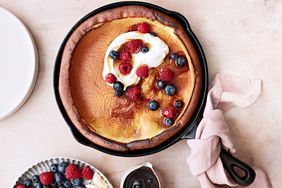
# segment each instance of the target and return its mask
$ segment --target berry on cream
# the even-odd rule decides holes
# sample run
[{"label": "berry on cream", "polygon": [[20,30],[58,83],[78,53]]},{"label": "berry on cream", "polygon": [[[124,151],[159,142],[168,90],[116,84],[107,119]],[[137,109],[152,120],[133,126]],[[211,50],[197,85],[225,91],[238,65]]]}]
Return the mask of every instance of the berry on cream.
[{"label": "berry on cream", "polygon": [[[124,33],[114,39],[108,47],[105,55],[104,62],[104,67],[102,76],[106,81],[106,76],[111,72],[117,79],[117,80],[124,84],[124,89],[129,86],[138,84],[141,78],[136,74],[136,70],[142,65],[146,65],[150,68],[156,67],[160,66],[163,62],[166,56],[169,52],[169,49],[165,42],[158,37],[152,35],[148,33],[143,33],[136,31]],[[132,68],[129,74],[122,74],[119,69],[114,66],[114,59],[109,56],[114,55],[110,51],[118,51],[122,45],[134,39],[142,40],[144,44],[149,47],[149,50],[145,53],[140,52],[131,54],[131,59],[130,63],[132,64]]]}]

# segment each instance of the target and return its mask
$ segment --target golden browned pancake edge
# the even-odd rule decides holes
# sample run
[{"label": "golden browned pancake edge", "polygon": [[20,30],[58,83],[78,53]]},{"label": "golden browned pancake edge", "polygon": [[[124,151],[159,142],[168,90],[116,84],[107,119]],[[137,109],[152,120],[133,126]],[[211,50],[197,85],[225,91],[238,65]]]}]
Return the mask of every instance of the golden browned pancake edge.
[{"label": "golden browned pancake edge", "polygon": [[[190,119],[198,103],[200,94],[202,87],[202,75],[199,58],[190,40],[181,25],[174,19],[157,11],[141,6],[125,6],[102,12],[84,21],[72,34],[67,42],[63,53],[60,71],[59,84],[59,91],[62,102],[70,119],[81,134],[94,143],[101,146],[112,150],[121,151],[135,150],[155,147],[177,133]],[[88,124],[80,115],[74,102],[71,90],[70,81],[71,57],[72,59],[73,52],[76,46],[84,35],[95,27],[100,27],[98,26],[116,19],[129,18],[127,17],[134,19],[134,17],[139,18],[146,18],[157,21],[162,24],[170,27],[174,29],[175,33],[181,39],[187,50],[191,59],[193,66],[195,78],[195,82],[193,92],[189,103],[186,107],[185,111],[178,119],[175,125],[150,139],[138,140],[127,143],[123,143],[111,140],[99,135],[89,128]]]}]

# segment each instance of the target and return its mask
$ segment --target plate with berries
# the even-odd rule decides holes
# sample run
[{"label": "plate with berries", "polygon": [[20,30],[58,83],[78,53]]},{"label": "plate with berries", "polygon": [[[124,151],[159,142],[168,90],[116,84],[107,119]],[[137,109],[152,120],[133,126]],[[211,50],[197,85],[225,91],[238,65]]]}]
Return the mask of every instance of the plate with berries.
[{"label": "plate with berries", "polygon": [[53,159],[42,161],[34,165],[25,172],[18,179],[13,188],[114,188],[104,174],[103,176],[101,171],[89,164],[83,161],[75,159],[67,158],[53,158]]}]

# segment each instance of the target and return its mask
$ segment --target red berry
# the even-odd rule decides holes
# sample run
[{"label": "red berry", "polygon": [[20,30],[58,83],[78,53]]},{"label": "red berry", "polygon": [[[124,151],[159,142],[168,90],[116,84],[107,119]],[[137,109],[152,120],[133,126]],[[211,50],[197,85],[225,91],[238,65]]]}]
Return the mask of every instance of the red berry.
[{"label": "red berry", "polygon": [[54,174],[51,172],[45,172],[41,173],[39,177],[40,181],[43,185],[47,185],[51,184],[54,178]]},{"label": "red berry", "polygon": [[91,180],[93,178],[94,174],[92,170],[87,166],[84,166],[81,172],[81,177],[86,180]]},{"label": "red berry", "polygon": [[137,24],[135,24],[129,27],[129,31],[136,31],[137,29]]},{"label": "red berry", "polygon": [[167,107],[161,110],[162,116],[169,118],[173,118],[176,114],[175,108],[170,106],[171,107]]},{"label": "red berry", "polygon": [[141,78],[147,78],[149,75],[149,67],[147,65],[143,65],[139,67],[136,71],[137,76]]},{"label": "red berry", "polygon": [[169,82],[173,80],[174,76],[174,75],[173,71],[168,68],[165,68],[161,70],[160,73],[159,79],[163,81],[165,81]]},{"label": "red berry", "polygon": [[117,79],[115,75],[111,73],[108,73],[105,78],[105,81],[111,84],[115,82],[116,82]]},{"label": "red berry", "polygon": [[141,94],[141,88],[137,86],[131,86],[133,87],[128,87],[126,91],[126,94],[131,100],[136,101],[140,98]]},{"label": "red berry", "polygon": [[142,23],[137,24],[137,31],[141,32],[142,33],[149,33],[150,31],[150,25],[148,23],[144,22]]},{"label": "red berry", "polygon": [[134,39],[126,43],[126,46],[128,49],[132,54],[134,53],[138,53],[142,47],[143,45],[143,44],[142,40],[138,39]]},{"label": "red berry", "polygon": [[125,62],[124,62],[120,64],[119,67],[120,72],[124,75],[126,75],[130,73],[132,68],[132,67],[131,63]]},{"label": "red berry", "polygon": [[26,188],[26,186],[22,184],[18,184],[13,188]]},{"label": "red berry", "polygon": [[125,49],[122,49],[119,53],[119,59],[123,61],[127,62],[131,60],[131,54],[128,50],[124,48]]},{"label": "red berry", "polygon": [[65,172],[65,176],[68,180],[77,179],[81,177],[81,174],[79,168],[74,164],[73,163],[69,164],[66,168]]}]

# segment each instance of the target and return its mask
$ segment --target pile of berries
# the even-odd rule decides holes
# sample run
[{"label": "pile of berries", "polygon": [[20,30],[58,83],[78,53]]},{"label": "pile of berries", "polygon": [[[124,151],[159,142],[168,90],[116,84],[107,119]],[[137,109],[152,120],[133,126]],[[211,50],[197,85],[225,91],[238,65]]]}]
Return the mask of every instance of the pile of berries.
[{"label": "pile of berries", "polygon": [[[119,68],[120,74],[126,75],[130,73],[132,69],[132,66],[130,62],[132,54],[139,53],[139,52],[146,53],[149,51],[149,48],[143,44],[142,40],[134,39],[124,44],[118,51],[112,50],[109,55],[114,60],[118,60],[117,63],[120,63]],[[170,68],[167,67],[160,70],[156,85],[158,89],[163,91],[167,96],[173,96],[178,92],[173,82],[175,74]],[[163,118],[163,124],[168,127],[173,125],[177,114],[179,110],[183,107],[183,101],[179,100],[175,100],[174,104],[161,109],[161,114]],[[115,92],[115,95],[119,97],[123,95],[124,91],[124,85],[119,81],[117,81],[116,75],[109,73],[105,79],[107,83],[113,84],[113,88]],[[169,57],[171,62],[173,61],[178,68],[184,68],[187,64],[187,60],[185,56],[180,51],[175,53],[171,53]],[[136,102],[141,96],[141,90],[140,86],[130,86],[125,89],[125,93],[128,98]],[[149,33],[155,37],[157,35],[154,33],[150,32],[150,25],[144,22],[138,24],[132,25],[129,29],[129,31],[138,31],[142,33]],[[142,65],[136,69],[136,75],[140,78],[145,78],[149,77],[149,67],[146,65]],[[161,106],[157,100],[152,100],[148,102],[148,109],[154,111],[158,110]]]},{"label": "pile of berries", "polygon": [[[161,90],[163,89],[165,94],[169,96],[173,96],[176,92],[176,87],[172,84],[168,82],[171,82],[172,81],[174,77],[174,73],[168,68],[164,68],[160,73],[159,79],[157,82],[157,88]],[[168,127],[173,125],[174,123],[174,118],[176,117],[177,111],[183,107],[183,102],[180,100],[176,100],[173,106],[169,106],[165,108],[161,109],[161,114],[164,118],[163,120],[163,124]],[[158,109],[160,105],[159,105],[158,101],[154,100],[153,101],[149,101],[148,106],[149,109],[153,111],[157,110]]]},{"label": "pile of berries", "polygon": [[[118,51],[112,50],[109,54],[110,58],[112,58],[116,63],[120,63],[118,67],[121,74],[126,75],[130,73],[132,69],[131,59],[132,54],[135,54],[141,52],[146,54],[149,50],[148,46],[144,45],[142,40],[138,39],[133,39],[123,45],[122,46]],[[124,85],[119,81],[117,81],[117,79],[115,75],[111,73],[108,73],[105,78],[105,81],[108,83],[113,84],[113,88],[115,92],[115,95],[119,97],[123,95]],[[138,100],[138,99],[141,95],[141,91],[140,87],[134,86],[135,87],[126,88],[126,94],[128,97],[134,101]],[[136,24],[130,27],[129,31],[138,31],[142,33],[146,33],[150,32],[150,27],[148,23],[144,22],[142,23]],[[136,71],[136,75],[141,78],[147,78],[149,75],[149,67],[146,65],[141,65]]]},{"label": "pile of berries", "polygon": [[46,172],[42,172],[41,174],[32,176],[31,179],[26,179],[21,182],[22,183],[17,184],[14,188],[85,188],[84,183],[83,185],[83,180],[92,180],[94,173],[88,166],[85,166],[81,169],[76,165],[72,163],[68,164],[67,162],[62,162],[58,164],[52,164],[50,167],[50,171]]},{"label": "pile of berries", "polygon": [[[176,92],[176,88],[171,82],[173,81],[174,77],[174,73],[171,69],[167,68],[163,68],[159,73],[159,78],[156,85],[159,90],[164,90],[164,93],[169,96],[173,96]],[[174,118],[176,117],[177,111],[178,109],[182,108],[183,104],[183,102],[179,100],[176,100],[174,106],[169,106],[161,110],[161,114],[164,118],[163,120],[163,124],[168,127],[173,125],[174,123]],[[148,102],[148,109],[153,111],[157,110],[160,106],[158,102],[159,101],[153,100]]]},{"label": "pile of berries", "polygon": [[139,39],[133,39],[123,45],[118,51],[112,50],[110,51],[109,55],[113,60],[117,60],[114,62],[119,63],[119,64],[118,68],[121,74],[126,75],[127,75],[131,72],[132,68],[131,59],[133,54],[140,53],[138,52],[146,53],[150,50],[149,49],[144,43],[143,45],[143,41]]},{"label": "pile of berries", "polygon": [[[156,85],[159,90],[163,90],[166,95],[171,96],[175,95],[177,91],[176,87],[172,84],[172,82],[174,78],[174,73],[171,69],[167,68],[163,68],[159,73],[159,76]],[[161,114],[164,118],[163,120],[163,124],[168,127],[173,125],[175,121],[174,120],[177,114],[177,111],[183,107],[183,102],[180,100],[176,100],[174,104],[174,105],[166,107],[162,109],[161,110]],[[157,110],[160,106],[158,102],[159,101],[154,100],[153,101],[149,101],[148,105],[148,109],[153,111]]]},{"label": "pile of berries", "polygon": [[161,113],[164,118],[163,123],[167,126],[169,127],[170,126],[174,124],[174,118],[176,117],[177,111],[178,110],[182,108],[183,106],[183,102],[181,100],[177,100],[174,102],[174,106],[170,106],[165,108],[161,110]]},{"label": "pile of berries", "polygon": [[[120,63],[119,66],[119,71],[124,75],[126,75],[130,73],[132,69],[132,64],[130,63],[132,54],[135,54],[140,52],[145,53],[147,53],[149,50],[148,46],[145,45],[142,40],[138,39],[133,39],[122,45],[122,46],[118,51],[112,50],[109,54],[110,58],[114,59],[112,60],[117,60],[116,62]],[[136,30],[142,33],[148,33],[150,30],[150,25],[144,22],[142,23],[141,23],[134,25],[135,30]]]},{"label": "pile of berries", "polygon": [[[177,100],[174,102],[174,106],[169,106],[165,108],[161,109],[161,114],[164,118],[163,120],[163,124],[168,127],[172,126],[174,123],[174,118],[176,117],[177,111],[181,109],[183,106],[183,102],[181,100]],[[158,101],[154,100],[150,101],[149,101],[148,105],[148,109],[154,111],[156,111],[160,106]]]}]

